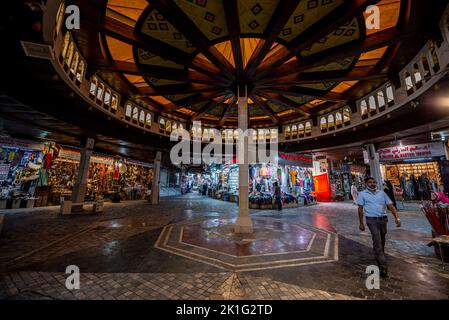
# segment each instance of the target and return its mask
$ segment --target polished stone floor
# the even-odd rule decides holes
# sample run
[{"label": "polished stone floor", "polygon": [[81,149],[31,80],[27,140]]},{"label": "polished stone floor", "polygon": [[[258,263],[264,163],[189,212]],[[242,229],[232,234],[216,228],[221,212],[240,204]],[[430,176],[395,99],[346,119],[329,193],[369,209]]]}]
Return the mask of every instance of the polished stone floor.
[{"label": "polished stone floor", "polygon": [[[403,227],[398,229],[390,220],[386,250],[390,271],[389,277],[380,281],[380,289],[366,289],[366,267],[374,264],[369,232],[359,232],[356,207],[350,203],[323,203],[315,206],[275,211],[250,210],[255,224],[255,233],[249,237],[239,237],[232,234],[232,225],[237,213],[237,205],[190,194],[172,198],[162,198],[160,206],[152,206],[143,201],[105,204],[105,212],[100,216],[58,216],[58,208],[9,211],[6,215],[3,234],[0,238],[0,299],[449,299],[449,271],[444,271],[432,248],[427,246],[431,236],[429,223],[414,204],[405,204],[400,211]],[[65,270],[68,265],[77,265],[81,273],[80,290],[68,290],[65,285],[66,277]]]}]

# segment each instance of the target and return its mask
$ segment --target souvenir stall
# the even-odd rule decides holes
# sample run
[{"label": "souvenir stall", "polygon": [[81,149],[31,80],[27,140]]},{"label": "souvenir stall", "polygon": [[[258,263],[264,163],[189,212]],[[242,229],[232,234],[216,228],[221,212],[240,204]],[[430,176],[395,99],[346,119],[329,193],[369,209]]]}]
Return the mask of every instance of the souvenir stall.
[{"label": "souvenir stall", "polygon": [[55,149],[55,143],[37,143],[29,141],[14,139],[9,139],[5,141],[0,141],[0,209],[30,208],[34,206],[36,201],[35,193],[36,187],[42,184],[47,178],[47,169],[51,160],[51,156]]},{"label": "souvenir stall", "polygon": [[278,168],[278,177],[280,177],[280,182],[281,190],[285,195],[285,199],[284,203],[290,199],[296,200],[299,205],[309,205],[316,204],[316,199],[313,193],[315,191],[315,187],[313,179],[313,163],[311,155],[299,155],[279,153]]},{"label": "souvenir stall", "polygon": [[430,144],[408,145],[385,148],[379,150],[379,155],[381,163],[381,170],[383,179],[388,180],[392,183],[395,195],[401,199],[408,200],[430,200],[432,192],[442,191],[444,187],[441,174],[440,161],[444,156],[444,150],[441,143],[428,143]]},{"label": "souvenir stall", "polygon": [[351,187],[354,182],[359,191],[362,191],[364,188],[364,179],[366,175],[367,170],[367,166],[359,164],[349,163],[345,163],[341,161],[330,161],[330,169],[329,176],[332,198],[337,201],[351,200]]},{"label": "souvenir stall", "polygon": [[256,164],[249,167],[249,187],[250,192],[249,197],[249,204],[250,208],[265,209],[273,209],[273,184],[280,181],[280,177],[278,177],[278,167],[274,165],[268,164],[264,165]]}]

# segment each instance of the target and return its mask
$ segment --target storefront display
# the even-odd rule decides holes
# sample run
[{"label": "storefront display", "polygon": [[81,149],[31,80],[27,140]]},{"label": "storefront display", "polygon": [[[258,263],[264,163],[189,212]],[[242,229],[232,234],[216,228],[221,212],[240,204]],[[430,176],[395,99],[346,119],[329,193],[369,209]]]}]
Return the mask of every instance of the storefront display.
[{"label": "storefront display", "polygon": [[439,191],[443,189],[443,184],[441,176],[439,162],[433,161],[432,162],[397,164],[386,164],[381,166],[383,175],[385,180],[389,180],[393,185],[396,195],[400,195],[407,200],[430,200],[431,192]]},{"label": "storefront display", "polygon": [[401,197],[405,200],[430,200],[432,191],[443,191],[444,188],[440,165],[440,161],[445,155],[443,144],[437,142],[431,143],[412,145],[401,145],[393,147],[385,148],[379,150],[379,156],[381,163],[381,171],[384,180],[388,180],[392,183],[395,195]]},{"label": "storefront display", "polygon": [[365,165],[356,164],[352,163],[347,163],[334,161],[330,161],[331,164],[330,169],[329,176],[331,192],[331,195],[333,199],[338,201],[351,200],[351,187],[354,183],[356,187],[361,192],[364,188],[364,179],[366,175],[367,169]]},{"label": "storefront display", "polygon": [[[61,199],[70,199],[73,187],[76,182],[79,167],[80,155],[79,151],[64,149],[53,143],[38,144],[22,142],[16,146],[2,144],[0,155],[0,197],[4,200],[0,204],[6,208],[13,208],[39,206],[56,205],[60,204]],[[110,198],[114,195],[123,200],[129,200],[142,199],[151,183],[152,175],[152,167],[147,164],[105,155],[93,154],[89,166],[87,186],[85,201],[94,200],[101,198]],[[29,145],[40,149],[30,150]]]}]

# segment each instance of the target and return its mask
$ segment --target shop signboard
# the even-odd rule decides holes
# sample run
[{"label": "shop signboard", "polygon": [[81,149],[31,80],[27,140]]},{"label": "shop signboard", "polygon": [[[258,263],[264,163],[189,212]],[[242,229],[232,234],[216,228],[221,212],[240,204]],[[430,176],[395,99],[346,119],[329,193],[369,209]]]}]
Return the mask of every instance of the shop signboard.
[{"label": "shop signboard", "polygon": [[379,153],[380,161],[393,161],[409,159],[427,158],[432,157],[437,157],[444,156],[444,152],[443,147],[441,143],[426,143],[428,144],[405,145],[379,149]]},{"label": "shop signboard", "polygon": [[23,150],[37,150],[41,151],[44,150],[45,146],[43,143],[37,143],[32,141],[17,139],[8,138],[10,139],[0,139],[0,146],[4,148],[15,148]]},{"label": "shop signboard", "polygon": [[311,155],[296,155],[284,153],[279,152],[278,155],[279,158],[278,163],[281,166],[285,166],[285,165],[289,166],[308,167],[312,168],[313,166],[313,159]]}]

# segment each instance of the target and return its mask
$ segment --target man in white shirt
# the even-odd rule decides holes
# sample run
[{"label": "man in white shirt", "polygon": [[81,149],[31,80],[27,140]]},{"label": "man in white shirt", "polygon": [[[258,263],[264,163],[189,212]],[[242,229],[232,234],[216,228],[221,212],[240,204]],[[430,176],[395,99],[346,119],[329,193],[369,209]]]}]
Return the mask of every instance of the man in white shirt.
[{"label": "man in white shirt", "polygon": [[372,236],[373,248],[376,260],[380,270],[381,276],[387,276],[388,270],[386,260],[384,253],[385,242],[385,238],[387,231],[387,226],[388,220],[386,212],[386,207],[388,207],[392,213],[397,227],[401,226],[400,220],[397,212],[391,200],[385,192],[377,189],[377,183],[375,179],[371,177],[365,178],[366,190],[360,192],[357,199],[359,220],[360,222],[359,228],[362,232],[365,230],[364,217],[365,216],[367,224]]}]

